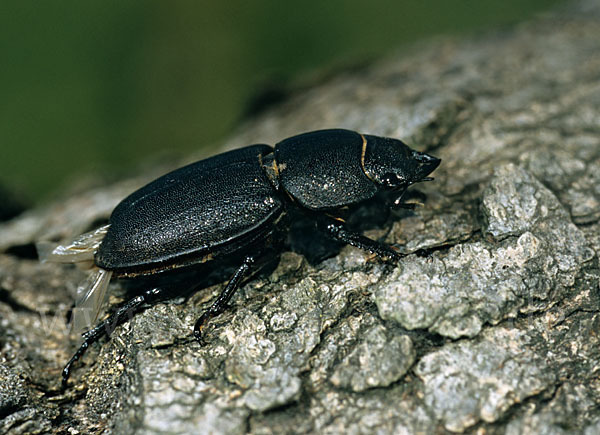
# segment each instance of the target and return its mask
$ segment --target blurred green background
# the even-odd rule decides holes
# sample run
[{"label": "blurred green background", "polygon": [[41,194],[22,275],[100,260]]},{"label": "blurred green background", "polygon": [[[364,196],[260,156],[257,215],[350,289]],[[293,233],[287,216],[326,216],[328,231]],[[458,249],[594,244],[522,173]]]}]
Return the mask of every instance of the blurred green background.
[{"label": "blurred green background", "polygon": [[75,178],[86,173],[122,175],[148,157],[166,150],[183,153],[213,144],[228,134],[247,108],[249,100],[270,82],[293,83],[308,72],[355,62],[387,53],[400,45],[430,35],[474,32],[521,21],[558,3],[558,0],[368,0],[305,0],[300,3],[282,0],[166,1],[91,0],[75,1],[52,1],[2,0],[0,7],[0,152],[0,184],[36,202]]}]

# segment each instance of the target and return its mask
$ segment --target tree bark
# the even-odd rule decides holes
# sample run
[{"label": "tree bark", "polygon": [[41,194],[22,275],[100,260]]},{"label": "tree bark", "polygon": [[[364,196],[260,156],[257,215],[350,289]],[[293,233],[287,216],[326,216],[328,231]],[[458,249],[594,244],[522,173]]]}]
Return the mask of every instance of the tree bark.
[{"label": "tree bark", "polygon": [[[65,198],[43,208],[32,209],[0,227],[0,432],[16,433],[77,431],[227,433],[373,433],[423,433],[483,430],[495,433],[568,432],[600,433],[600,271],[600,2],[582,1],[512,29],[465,39],[444,38],[412,46],[365,69],[343,72],[246,121],[223,149],[255,143],[274,143],[299,132],[335,127],[400,138],[415,148],[443,158],[432,182],[416,186],[424,206],[383,217],[368,206],[359,212],[368,235],[400,245],[407,255],[396,267],[372,260],[363,252],[347,246],[325,261],[309,261],[311,253],[284,252],[277,268],[252,279],[233,297],[231,308],[208,325],[206,346],[201,347],[191,339],[192,325],[224,284],[215,284],[187,298],[150,307],[116,329],[110,339],[92,348],[74,370],[71,389],[60,392],[60,370],[77,346],[67,335],[66,317],[83,272],[71,267],[38,263],[31,247],[36,241],[69,239],[107,218],[114,206],[128,193],[152,177],[148,175]],[[127,290],[121,280],[111,283],[111,307],[122,301]]]}]

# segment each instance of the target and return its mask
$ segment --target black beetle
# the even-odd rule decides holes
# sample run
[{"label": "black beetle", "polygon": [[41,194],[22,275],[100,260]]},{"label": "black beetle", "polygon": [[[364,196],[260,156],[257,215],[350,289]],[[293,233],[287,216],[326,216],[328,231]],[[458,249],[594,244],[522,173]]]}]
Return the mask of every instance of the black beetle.
[{"label": "black beetle", "polygon": [[[428,175],[439,165],[440,159],[412,149],[399,140],[360,134],[349,130],[333,129],[305,133],[281,141],[274,148],[268,145],[254,145],[224,153],[183,167],[161,177],[128,196],[114,210],[107,225],[93,232],[81,236],[69,245],[49,249],[42,244],[39,257],[45,260],[63,262],[87,263],[96,270],[81,288],[84,293],[74,313],[74,325],[93,322],[102,304],[111,277],[132,277],[152,274],[205,262],[221,257],[241,254],[241,264],[220,295],[194,325],[194,335],[200,342],[202,326],[212,317],[222,312],[245,276],[252,270],[257,259],[265,253],[271,237],[278,228],[280,219],[289,207],[297,208],[315,222],[318,228],[333,239],[364,249],[381,257],[397,261],[403,256],[390,246],[348,230],[336,214],[340,209],[369,199],[382,189],[397,192],[394,207],[411,207],[401,202],[402,196],[411,183],[433,180]],[[128,313],[144,304],[153,303],[166,297],[162,288],[154,288],[131,299],[99,325],[83,334],[84,342],[63,370],[63,387],[67,382],[72,366],[90,345],[128,317]],[[82,322],[82,314],[88,314],[87,322]]]}]

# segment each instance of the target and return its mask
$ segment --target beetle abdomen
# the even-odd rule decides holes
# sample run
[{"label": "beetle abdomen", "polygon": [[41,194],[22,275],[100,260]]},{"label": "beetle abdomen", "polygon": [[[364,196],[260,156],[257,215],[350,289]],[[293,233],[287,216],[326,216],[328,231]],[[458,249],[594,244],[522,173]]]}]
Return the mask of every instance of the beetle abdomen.
[{"label": "beetle abdomen", "polygon": [[208,253],[218,256],[219,248],[235,239],[237,245],[228,252],[243,247],[243,241],[253,239],[253,233],[263,231],[265,222],[275,218],[282,212],[282,205],[272,188],[259,163],[259,155],[272,152],[272,148],[266,145],[254,145],[210,158],[178,169],[156,180],[130,195],[115,208],[110,219],[110,227],[95,257],[95,263],[102,268],[119,272],[143,269],[149,270],[176,264],[181,266],[180,258],[201,257]]},{"label": "beetle abdomen", "polygon": [[377,191],[377,186],[366,176],[361,165],[364,143],[363,137],[359,134],[348,130],[337,129],[316,131],[295,136],[278,143],[275,148],[275,157],[278,167],[281,186],[301,205],[312,210],[326,210],[356,203],[372,197]]}]

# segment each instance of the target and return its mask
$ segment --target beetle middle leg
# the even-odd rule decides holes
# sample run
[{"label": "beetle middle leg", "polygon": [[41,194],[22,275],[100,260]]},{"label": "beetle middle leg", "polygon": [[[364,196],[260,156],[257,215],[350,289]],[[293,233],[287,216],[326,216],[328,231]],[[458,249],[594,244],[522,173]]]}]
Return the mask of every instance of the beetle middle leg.
[{"label": "beetle middle leg", "polygon": [[172,293],[162,288],[153,288],[131,299],[117,309],[118,310],[96,326],[83,334],[84,341],[63,369],[62,376],[62,388],[66,388],[68,379],[69,379],[73,364],[79,360],[90,346],[105,335],[110,335],[118,325],[129,319],[133,313],[137,311],[144,304],[149,304],[158,302],[172,297]]},{"label": "beetle middle leg", "polygon": [[196,322],[194,328],[194,338],[202,345],[203,343],[202,334],[202,330],[206,323],[212,318],[222,313],[227,307],[228,303],[239,286],[244,277],[247,276],[255,262],[255,256],[251,255],[246,255],[241,265],[237,270],[224,289],[218,297],[213,303],[202,315]]},{"label": "beetle middle leg", "polygon": [[396,250],[390,245],[373,240],[363,235],[349,230],[344,226],[342,222],[324,215],[317,215],[316,220],[318,229],[334,239],[370,252],[382,258],[394,261],[398,261],[405,256]]}]

